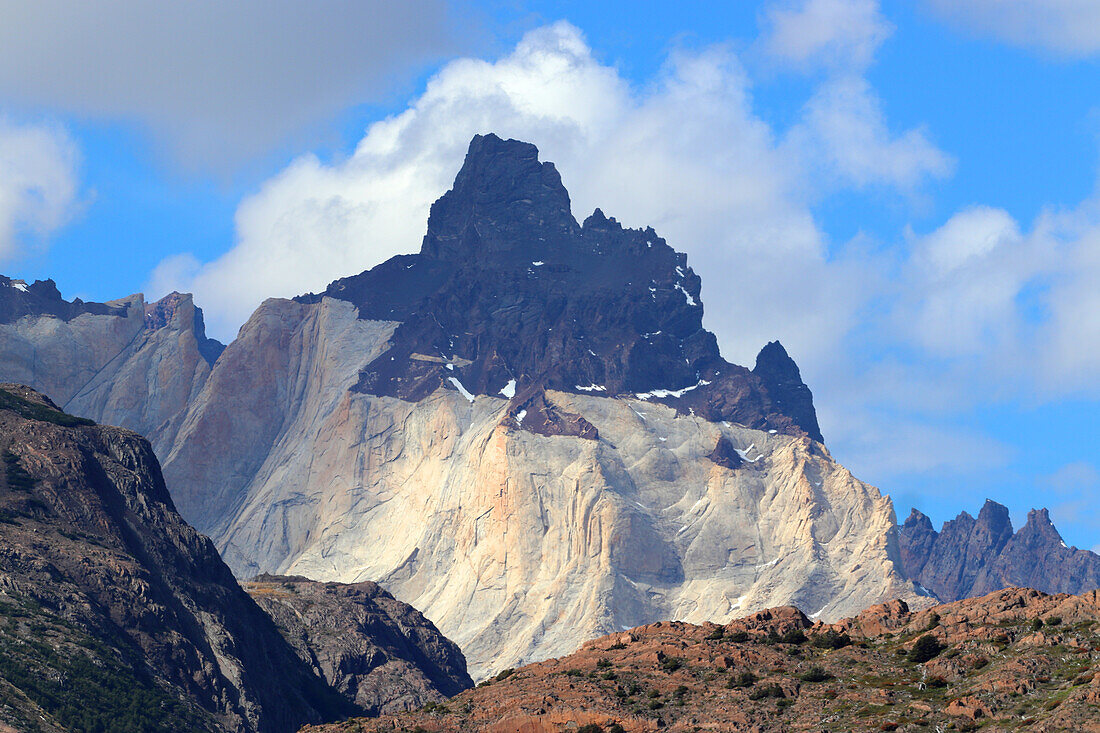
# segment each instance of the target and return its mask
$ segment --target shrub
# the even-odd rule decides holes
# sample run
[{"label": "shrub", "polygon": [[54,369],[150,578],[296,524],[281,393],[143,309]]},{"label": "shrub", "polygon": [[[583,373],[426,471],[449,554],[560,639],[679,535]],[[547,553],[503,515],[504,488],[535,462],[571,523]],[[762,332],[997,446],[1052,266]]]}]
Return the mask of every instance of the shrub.
[{"label": "shrub", "polygon": [[939,626],[941,618],[938,613],[933,612],[924,630],[925,632],[930,631]]},{"label": "shrub", "polygon": [[656,710],[662,708],[664,705],[663,701],[656,699],[649,701],[648,708],[651,710]]},{"label": "shrub", "polygon": [[508,668],[498,673],[494,678],[495,681],[502,681],[506,679],[511,676],[515,672],[514,668]]},{"label": "shrub", "polygon": [[603,727],[594,723],[588,723],[576,729],[576,733],[604,733]]},{"label": "shrub", "polygon": [[720,626],[716,628],[706,636],[706,639],[711,640],[720,640],[724,637],[725,633],[723,627]]},{"label": "shrub", "polygon": [[606,733],[626,733],[624,728],[618,723],[615,723],[609,726]]},{"label": "shrub", "polygon": [[726,636],[727,641],[730,641],[736,643],[744,643],[749,641],[750,635],[745,631],[736,631]]},{"label": "shrub", "polygon": [[909,661],[916,663],[924,663],[938,656],[945,648],[935,637],[930,634],[926,634],[918,639],[908,654]]},{"label": "shrub", "polygon": [[832,675],[819,666],[812,666],[807,671],[800,675],[799,679],[805,682],[816,683],[823,682],[832,679]]},{"label": "shrub", "polygon": [[1034,618],[1031,623],[1031,627],[1032,631],[1038,631],[1043,628],[1044,624],[1043,620],[1040,618]]},{"label": "shrub", "polygon": [[927,678],[927,687],[937,689],[947,687],[947,681],[943,676],[937,675]]},{"label": "shrub", "polygon": [[750,671],[746,671],[731,677],[727,687],[734,688],[745,688],[753,686],[758,679],[756,675]]},{"label": "shrub", "polygon": [[989,659],[983,656],[978,656],[972,661],[971,666],[973,670],[979,670],[985,667],[989,664]]},{"label": "shrub", "polygon": [[773,683],[755,688],[749,694],[749,699],[754,700],[760,700],[770,698],[780,699],[785,697],[781,687],[777,684]]},{"label": "shrub", "polygon": [[1061,624],[1062,619],[1058,616],[1051,616],[1046,619],[1045,623],[1049,626],[1057,626]]},{"label": "shrub", "polygon": [[683,662],[679,658],[667,656],[661,660],[661,667],[666,673],[671,673],[679,669],[683,666]]},{"label": "shrub", "polygon": [[608,659],[604,658],[600,658],[596,664],[597,667],[603,669],[611,667],[612,663]]},{"label": "shrub", "polygon": [[786,644],[801,644],[807,642],[807,637],[801,629],[793,629],[786,632],[779,637],[779,642]]},{"label": "shrub", "polygon": [[689,691],[687,687],[683,685],[679,685],[673,693],[674,697],[680,698],[684,697]]},{"label": "shrub", "polygon": [[833,649],[843,648],[852,644],[851,638],[845,633],[840,633],[834,630],[830,630],[822,634],[816,635],[813,640],[813,645],[818,648]]}]

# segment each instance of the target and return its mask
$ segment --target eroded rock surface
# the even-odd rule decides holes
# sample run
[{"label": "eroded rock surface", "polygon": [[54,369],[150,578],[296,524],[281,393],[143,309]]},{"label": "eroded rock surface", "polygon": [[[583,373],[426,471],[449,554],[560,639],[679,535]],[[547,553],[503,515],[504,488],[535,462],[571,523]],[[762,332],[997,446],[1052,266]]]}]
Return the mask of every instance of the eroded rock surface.
[{"label": "eroded rock surface", "polygon": [[902,566],[906,574],[942,599],[947,601],[978,596],[1009,586],[1023,586],[1056,593],[1080,593],[1100,587],[1100,554],[1067,546],[1052,523],[1046,509],[1030,511],[1025,527],[1014,533],[1007,508],[988,499],[975,521],[966,511],[947,523],[937,534],[926,516],[914,509],[900,530]]},{"label": "eroded rock surface", "polygon": [[62,413],[47,398],[19,385],[0,385],[0,617],[5,620],[0,631],[0,695],[10,706],[0,711],[0,721],[7,716],[28,731],[40,721],[63,730],[124,730],[293,731],[305,723],[340,718],[354,709],[297,658],[261,609],[241,589],[211,543],[185,523],[174,510],[149,443],[130,431],[97,425]]},{"label": "eroded rock surface", "polygon": [[[813,623],[795,607],[774,608],[722,626],[662,621],[590,641],[571,655],[518,668],[429,710],[305,729],[311,733],[406,730],[486,732],[588,730],[641,732],[646,731],[909,731],[959,730],[1100,731],[1100,593],[1049,596],[1030,589],[1009,589],[983,597],[914,612],[901,602],[885,603],[836,624]],[[931,638],[937,643],[930,657],[914,653]]]},{"label": "eroded rock surface", "polygon": [[321,583],[298,577],[263,575],[243,583],[244,588],[271,617],[302,660],[349,700],[371,715],[417,709],[428,703],[438,703],[474,685],[458,646],[443,636],[423,615],[407,604],[401,603],[375,583]]}]

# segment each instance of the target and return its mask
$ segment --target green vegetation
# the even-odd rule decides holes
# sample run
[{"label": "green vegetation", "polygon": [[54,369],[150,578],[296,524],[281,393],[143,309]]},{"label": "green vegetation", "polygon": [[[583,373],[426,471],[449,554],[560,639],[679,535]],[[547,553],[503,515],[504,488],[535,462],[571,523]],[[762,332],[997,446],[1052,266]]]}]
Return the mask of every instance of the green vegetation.
[{"label": "green vegetation", "polygon": [[781,687],[775,683],[762,685],[753,689],[749,694],[749,700],[760,700],[770,698],[780,699],[785,697]]},{"label": "green vegetation", "polygon": [[800,644],[804,643],[808,640],[802,629],[793,629],[786,632],[779,637],[779,643],[788,644]]},{"label": "green vegetation", "polygon": [[731,677],[727,687],[736,689],[737,688],[745,688],[752,687],[758,679],[756,675],[749,671],[744,671],[737,675]]},{"label": "green vegetation", "polygon": [[493,679],[498,682],[506,679],[511,676],[515,672],[514,668],[508,668],[498,673]]},{"label": "green vegetation", "polygon": [[813,646],[826,649],[838,649],[843,648],[852,644],[851,638],[845,633],[840,633],[834,630],[830,630],[822,634],[816,635],[813,640]]},{"label": "green vegetation", "polygon": [[670,673],[674,672],[683,666],[683,661],[677,657],[665,656],[660,661],[661,668],[666,672]]},{"label": "green vegetation", "polygon": [[90,733],[105,733],[123,730],[138,733],[171,733],[182,730],[195,731],[211,730],[213,726],[204,715],[156,684],[142,669],[129,667],[114,651],[62,619],[51,616],[31,600],[0,603],[0,615],[6,622],[0,629],[0,675],[68,729]]},{"label": "green vegetation", "polygon": [[9,410],[18,414],[22,417],[33,420],[50,423],[66,427],[95,425],[94,421],[70,415],[59,410],[32,402],[0,388],[0,410]]},{"label": "green vegetation", "polygon": [[19,458],[8,450],[4,450],[2,456],[7,484],[9,488],[15,491],[29,492],[34,488],[36,481],[26,471],[20,463]]},{"label": "green vegetation", "polygon": [[908,654],[909,661],[916,663],[921,663],[929,661],[939,655],[945,648],[935,637],[930,634],[926,634],[918,639]]},{"label": "green vegetation", "polygon": [[819,666],[813,666],[799,676],[799,679],[805,682],[813,683],[826,682],[834,677]]}]

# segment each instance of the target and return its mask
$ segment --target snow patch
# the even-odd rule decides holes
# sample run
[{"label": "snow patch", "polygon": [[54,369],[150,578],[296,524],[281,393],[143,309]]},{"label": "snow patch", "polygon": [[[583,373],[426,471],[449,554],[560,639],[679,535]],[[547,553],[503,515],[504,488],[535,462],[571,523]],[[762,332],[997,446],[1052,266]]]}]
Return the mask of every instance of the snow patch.
[{"label": "snow patch", "polygon": [[593,384],[588,386],[576,385],[575,386],[576,389],[587,392],[605,392],[606,388],[603,386]]},{"label": "snow patch", "polygon": [[532,261],[532,266],[539,267],[544,265],[545,263],[542,261]]},{"label": "snow patch", "polygon": [[448,363],[446,365],[447,370],[453,371],[455,367],[454,368],[454,364]]},{"label": "snow patch", "polygon": [[527,413],[527,409],[523,409],[518,412],[515,416],[517,426],[521,426],[524,419]]},{"label": "snow patch", "polygon": [[682,397],[686,393],[703,386],[709,385],[711,382],[704,380],[700,380],[697,384],[677,390],[658,389],[645,393],[636,393],[635,397],[643,401],[652,398]]},{"label": "snow patch", "polygon": [[777,434],[777,430],[773,429],[768,431],[769,434]]},{"label": "snow patch", "polygon": [[516,379],[512,379],[499,391],[506,399],[511,399],[515,396],[516,390]]},{"label": "snow patch", "polygon": [[824,606],[816,612],[808,614],[808,618],[813,619],[817,619],[823,613],[826,608],[828,604]]},{"label": "snow patch", "polygon": [[763,455],[759,455],[755,458],[749,458],[748,454],[756,448],[754,443],[747,449],[743,450],[735,448],[735,450],[742,459],[747,462],[753,463],[761,459]]},{"label": "snow patch", "polygon": [[767,563],[756,565],[754,569],[761,569],[773,566],[779,562],[779,558],[776,559]]},{"label": "snow patch", "polygon": [[453,377],[448,377],[448,379],[463,396],[471,403],[475,402],[475,397],[465,388],[457,378]]},{"label": "snow patch", "polygon": [[681,277],[685,277],[685,274],[681,267],[677,266],[675,268],[676,273]]},{"label": "snow patch", "polygon": [[18,280],[11,280],[11,286],[16,289],[22,292],[28,292],[28,287],[24,281]]},{"label": "snow patch", "polygon": [[678,282],[674,287],[682,293],[685,297],[687,304],[688,305],[693,307],[697,305],[695,300],[692,295],[687,292]]}]

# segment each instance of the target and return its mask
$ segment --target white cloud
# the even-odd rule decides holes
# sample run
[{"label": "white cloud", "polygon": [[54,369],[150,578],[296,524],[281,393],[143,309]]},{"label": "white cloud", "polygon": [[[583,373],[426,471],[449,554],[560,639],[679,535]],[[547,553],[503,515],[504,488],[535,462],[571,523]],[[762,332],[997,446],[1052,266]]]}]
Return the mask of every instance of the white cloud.
[{"label": "white cloud", "polygon": [[450,63],[430,80],[424,93],[403,113],[372,126],[349,159],[329,166],[308,155],[298,160],[241,205],[237,215],[238,242],[230,252],[187,276],[176,259],[162,267],[151,290],[190,289],[209,315],[213,333],[226,338],[264,297],[322,289],[330,280],[368,268],[394,254],[418,250],[431,202],[450,186],[472,134],[489,131],[538,143],[543,159],[557,163],[580,219],[598,206],[630,226],[652,225],[703,272],[728,272],[726,282],[707,279],[703,293],[709,326],[719,333],[725,353],[748,363],[766,340],[781,337],[805,364],[829,349],[848,328],[861,295],[861,279],[846,262],[827,262],[821,237],[796,179],[801,167],[752,110],[749,82],[736,58],[720,50],[673,55],[658,84],[637,93],[614,69],[596,62],[577,28],[562,22],[528,33],[512,53],[496,62],[465,59]]},{"label": "white cloud", "polygon": [[765,52],[784,65],[801,69],[824,67],[862,68],[870,64],[876,50],[892,34],[893,28],[881,14],[878,0],[791,0],[787,2],[771,4],[764,12],[764,24],[766,31],[762,41]]},{"label": "white cloud", "polygon": [[76,147],[65,131],[58,127],[32,124],[24,125],[12,123],[0,117],[0,263],[18,256],[28,237],[41,240],[66,223],[73,213],[76,206],[78,153]]},{"label": "white cloud", "polygon": [[0,93],[9,105],[42,106],[79,115],[136,120],[167,141],[182,162],[192,165],[225,165],[260,153],[349,106],[391,91],[395,79],[407,78],[421,63],[455,51],[459,34],[445,0],[328,0],[322,9],[307,0],[237,0],[228,3],[221,0],[116,0],[99,4],[75,0],[0,0]]},{"label": "white cloud", "polygon": [[800,155],[843,182],[862,187],[873,185],[888,185],[911,191],[929,178],[944,178],[953,171],[953,160],[934,145],[921,129],[911,129],[896,137],[891,134],[879,100],[866,80],[854,75],[842,75],[827,81],[820,86],[805,106],[801,123],[789,132],[790,143],[800,149]]},{"label": "white cloud", "polygon": [[959,26],[1016,45],[1038,49],[1061,56],[1084,57],[1100,53],[1100,4],[1093,0],[925,0],[926,4],[942,17]]}]

